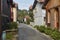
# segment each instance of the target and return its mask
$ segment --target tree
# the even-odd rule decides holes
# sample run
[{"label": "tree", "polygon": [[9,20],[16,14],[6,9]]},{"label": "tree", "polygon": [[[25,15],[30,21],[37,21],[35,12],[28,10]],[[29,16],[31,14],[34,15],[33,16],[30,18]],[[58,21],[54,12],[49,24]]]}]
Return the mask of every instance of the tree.
[{"label": "tree", "polygon": [[29,15],[31,18],[31,22],[35,21],[34,20],[34,16],[33,18],[34,14],[33,16],[33,10],[29,9]]},{"label": "tree", "polygon": [[25,10],[20,10],[19,8],[18,13],[18,20],[21,21],[23,20],[26,15],[28,15],[28,11],[24,9]]}]

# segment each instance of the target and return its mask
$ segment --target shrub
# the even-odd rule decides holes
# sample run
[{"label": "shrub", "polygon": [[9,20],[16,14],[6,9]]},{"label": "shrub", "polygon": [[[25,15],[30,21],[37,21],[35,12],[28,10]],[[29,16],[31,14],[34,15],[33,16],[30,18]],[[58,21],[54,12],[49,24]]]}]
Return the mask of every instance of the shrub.
[{"label": "shrub", "polygon": [[18,24],[16,22],[13,22],[9,23],[9,29],[17,29]]},{"label": "shrub", "polygon": [[60,40],[60,32],[56,29],[52,29],[48,27],[42,26],[39,27],[37,24],[34,28],[38,28],[36,29],[39,30],[41,32],[46,34],[50,36],[55,40]]},{"label": "shrub", "polygon": [[39,26],[37,25],[36,25],[33,27],[38,29],[36,30],[39,30]]},{"label": "shrub", "polygon": [[30,19],[27,19],[27,22],[25,23],[30,24]]},{"label": "shrub", "polygon": [[50,36],[55,40],[60,40],[60,32],[59,32],[55,30],[54,32],[54,29]]},{"label": "shrub", "polygon": [[38,25],[35,25],[34,28],[39,27]]},{"label": "shrub", "polygon": [[51,28],[45,28],[45,32],[47,35],[51,35],[52,31],[53,32]]},{"label": "shrub", "polygon": [[39,31],[44,33],[45,31],[45,26],[40,26]]}]

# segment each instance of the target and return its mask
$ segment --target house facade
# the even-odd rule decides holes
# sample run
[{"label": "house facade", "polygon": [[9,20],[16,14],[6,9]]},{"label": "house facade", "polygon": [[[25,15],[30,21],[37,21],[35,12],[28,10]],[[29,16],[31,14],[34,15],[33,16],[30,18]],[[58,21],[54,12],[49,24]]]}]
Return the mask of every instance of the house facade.
[{"label": "house facade", "polygon": [[43,3],[43,1],[41,1],[35,0],[34,5],[33,3],[33,8],[34,20],[34,25],[45,25],[44,19],[44,15],[42,7]]},{"label": "house facade", "polygon": [[47,0],[49,1],[46,0],[44,6],[46,10],[46,25],[51,27],[51,28],[60,30],[60,0]]},{"label": "house facade", "polygon": [[0,40],[2,40],[1,36],[2,38],[2,30],[3,32],[6,28],[8,23],[11,22],[10,19],[10,12],[11,14],[10,7],[11,3],[12,5],[13,0],[0,0]]},{"label": "house facade", "polygon": [[1,23],[2,25],[1,20],[2,22],[1,17],[1,0],[0,1],[0,40],[2,40],[2,26]]},{"label": "house facade", "polygon": [[2,0],[1,3],[1,11],[2,23],[2,30],[5,30],[8,23],[11,22],[11,18],[10,17],[11,15],[10,4],[11,6],[13,1],[11,0]]},{"label": "house facade", "polygon": [[10,5],[11,15],[11,22],[17,22],[17,18],[18,8],[18,4],[14,2],[13,2],[11,6]]},{"label": "house facade", "polygon": [[12,8],[13,14],[12,13],[13,18],[13,22],[17,22],[17,18],[18,8],[18,4],[17,3],[13,3],[13,8],[12,6],[13,10]]}]

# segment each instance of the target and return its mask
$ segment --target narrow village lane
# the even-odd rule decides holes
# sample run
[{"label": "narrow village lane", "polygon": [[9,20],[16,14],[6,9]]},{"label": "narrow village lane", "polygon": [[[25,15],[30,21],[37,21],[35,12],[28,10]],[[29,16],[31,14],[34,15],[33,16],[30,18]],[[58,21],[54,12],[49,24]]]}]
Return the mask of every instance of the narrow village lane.
[{"label": "narrow village lane", "polygon": [[21,23],[20,23],[18,27],[18,40],[52,40],[52,39],[44,35],[35,29],[28,25]]}]

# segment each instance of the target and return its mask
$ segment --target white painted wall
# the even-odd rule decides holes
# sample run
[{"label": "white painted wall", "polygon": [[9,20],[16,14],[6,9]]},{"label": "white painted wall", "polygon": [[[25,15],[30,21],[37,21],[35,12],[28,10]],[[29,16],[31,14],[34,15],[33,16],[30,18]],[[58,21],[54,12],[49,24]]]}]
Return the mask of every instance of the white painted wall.
[{"label": "white painted wall", "polygon": [[45,13],[46,12],[42,11],[42,4],[38,3],[37,4],[34,10],[33,9],[34,19],[34,25],[45,25],[44,18]]}]

